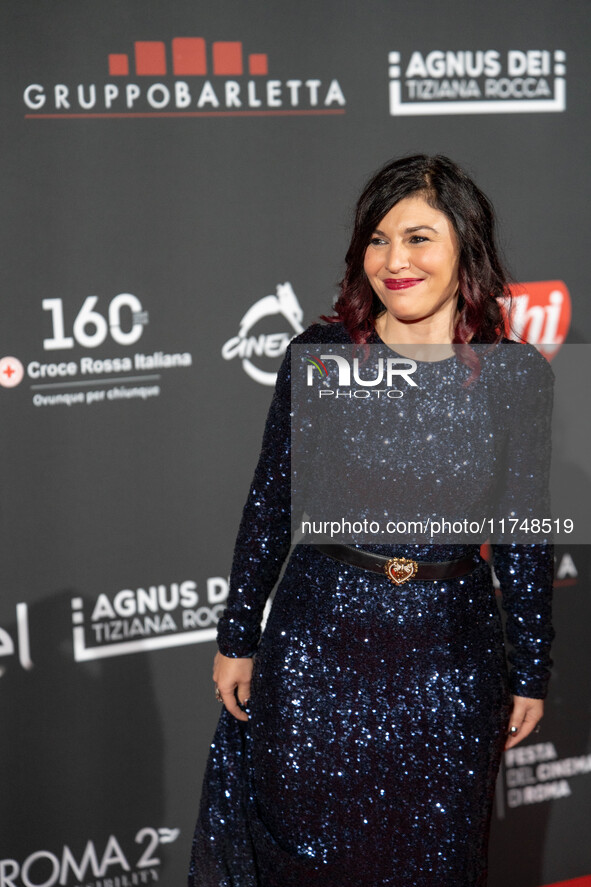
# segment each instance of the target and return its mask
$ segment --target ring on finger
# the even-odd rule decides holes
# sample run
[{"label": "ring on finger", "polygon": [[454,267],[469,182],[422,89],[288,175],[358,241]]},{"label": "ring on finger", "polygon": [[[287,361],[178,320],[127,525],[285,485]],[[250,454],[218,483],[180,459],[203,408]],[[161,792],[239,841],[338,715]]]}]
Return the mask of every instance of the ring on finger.
[{"label": "ring on finger", "polygon": [[508,732],[509,732],[510,735],[513,736],[517,734],[519,730],[519,727],[514,725],[510,727]]}]

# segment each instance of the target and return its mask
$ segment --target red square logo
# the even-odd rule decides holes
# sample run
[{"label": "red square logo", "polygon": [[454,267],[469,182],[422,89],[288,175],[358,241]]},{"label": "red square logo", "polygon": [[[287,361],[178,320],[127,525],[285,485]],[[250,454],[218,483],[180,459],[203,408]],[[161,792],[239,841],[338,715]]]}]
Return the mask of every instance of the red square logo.
[{"label": "red square logo", "polygon": [[214,75],[231,76],[242,75],[243,71],[242,50],[242,42],[215,42],[213,45],[213,63]]},{"label": "red square logo", "polygon": [[109,54],[108,59],[109,76],[127,76],[129,73],[129,60],[127,54]]},{"label": "red square logo", "polygon": [[158,76],[166,74],[166,59],[165,46],[163,42],[149,41],[139,41],[135,43],[135,56],[136,74],[146,76]]}]

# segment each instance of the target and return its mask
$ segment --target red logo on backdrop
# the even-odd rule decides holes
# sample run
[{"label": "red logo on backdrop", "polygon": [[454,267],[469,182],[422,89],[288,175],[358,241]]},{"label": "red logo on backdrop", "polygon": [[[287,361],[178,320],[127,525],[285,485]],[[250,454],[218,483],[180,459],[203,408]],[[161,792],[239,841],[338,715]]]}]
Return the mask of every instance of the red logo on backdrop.
[{"label": "red logo on backdrop", "polygon": [[10,388],[16,387],[22,381],[24,374],[24,368],[22,363],[16,358],[12,356],[7,356],[0,359],[0,386]]},{"label": "red logo on backdrop", "polygon": [[[205,38],[197,37],[176,37],[171,41],[172,57],[172,73],[176,76],[206,76],[208,72],[207,50]],[[167,72],[166,45],[161,41],[136,41],[134,45],[135,67],[136,76],[165,76]],[[219,41],[213,43],[211,49],[213,74],[219,76],[239,76],[245,74],[242,42],[234,41]],[[108,59],[109,75],[114,76],[126,76],[130,75],[129,54],[109,54]],[[256,76],[266,76],[268,72],[268,54],[253,53],[248,55],[248,74]]]},{"label": "red logo on backdrop", "polygon": [[569,292],[564,282],[556,281],[540,281],[514,284],[511,288],[512,300],[510,317],[505,325],[508,337],[535,345],[549,361],[553,358],[566,338],[570,326],[571,316],[571,301]]}]

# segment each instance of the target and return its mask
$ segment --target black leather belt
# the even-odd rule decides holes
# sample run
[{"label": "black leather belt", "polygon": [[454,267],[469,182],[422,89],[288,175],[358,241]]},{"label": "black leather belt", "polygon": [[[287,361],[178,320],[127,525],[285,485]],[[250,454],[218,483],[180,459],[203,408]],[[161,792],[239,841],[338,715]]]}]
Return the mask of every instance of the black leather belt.
[{"label": "black leather belt", "polygon": [[351,546],[342,544],[331,544],[313,543],[312,547],[334,559],[343,563],[381,574],[385,574],[395,585],[401,585],[413,579],[424,581],[430,581],[461,577],[470,574],[481,561],[473,556],[468,556],[457,560],[438,562],[418,562],[414,560],[402,557],[395,557],[391,558]]}]

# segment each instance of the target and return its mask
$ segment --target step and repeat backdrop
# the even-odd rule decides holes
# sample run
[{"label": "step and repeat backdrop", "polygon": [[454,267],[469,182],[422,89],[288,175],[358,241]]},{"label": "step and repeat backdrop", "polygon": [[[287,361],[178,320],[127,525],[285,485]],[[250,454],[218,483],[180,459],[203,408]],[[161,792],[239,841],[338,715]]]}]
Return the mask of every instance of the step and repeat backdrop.
[{"label": "step and repeat backdrop", "polygon": [[[342,271],[352,209],[363,183],[385,160],[410,152],[446,153],[468,169],[498,208],[504,252],[517,282],[515,326],[551,359],[564,342],[590,342],[591,308],[587,278],[590,126],[588,112],[590,9],[587,0],[511,2],[301,0],[297,2],[153,0],[4,0],[0,12],[2,229],[0,355],[0,539],[0,887],[121,887],[158,882],[168,887],[184,884],[205,759],[218,713],[210,678],[216,625],[224,605],[234,537],[255,462],[274,378],[289,339],[330,309]],[[543,728],[536,737],[506,754],[498,784],[491,848],[491,887],[590,884],[591,756],[590,549],[580,544],[557,549],[555,673]]]}]

